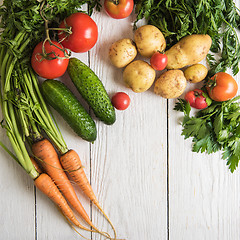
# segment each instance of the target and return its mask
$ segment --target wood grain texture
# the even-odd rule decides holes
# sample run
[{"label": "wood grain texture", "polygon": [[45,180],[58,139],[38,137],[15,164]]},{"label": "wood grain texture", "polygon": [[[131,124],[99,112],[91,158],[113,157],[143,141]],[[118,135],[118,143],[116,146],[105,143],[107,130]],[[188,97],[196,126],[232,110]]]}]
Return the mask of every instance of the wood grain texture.
[{"label": "wood grain texture", "polygon": [[[0,171],[0,233],[0,240],[1,236],[5,239],[16,239],[16,236],[21,236],[25,239],[34,239],[35,233],[35,205],[33,181],[31,179],[15,161],[6,153],[1,149],[0,154],[0,160],[1,164]],[[1,127],[0,132],[0,140],[3,141],[8,148],[11,149],[10,143],[6,137],[5,129],[4,131]],[[0,113],[0,119],[2,119],[2,115]]]},{"label": "wood grain texture", "polygon": [[[121,20],[121,25],[117,25],[118,21],[114,20],[110,22],[107,14],[97,13],[92,17],[94,17],[100,29],[105,28],[104,34],[100,35],[99,42],[104,43],[104,47],[100,45],[96,46],[95,50],[97,54],[93,51],[90,57],[91,67],[101,79],[110,95],[117,91],[123,91],[128,93],[131,99],[130,108],[123,112],[116,110],[117,118],[116,123],[112,126],[107,126],[98,121],[98,136],[97,140],[92,147],[91,161],[92,177],[92,185],[97,191],[100,202],[104,203],[104,209],[107,209],[121,239],[153,239],[157,237],[160,239],[165,239],[167,226],[166,203],[166,181],[167,131],[165,127],[167,122],[166,113],[166,102],[154,94],[152,89],[142,94],[137,94],[128,89],[123,85],[122,76],[123,69],[116,69],[110,63],[108,57],[108,49],[113,42],[121,38],[133,38],[131,18]],[[93,220],[97,221],[97,225],[105,227],[107,225],[98,214],[93,212]],[[104,57],[99,63],[99,55]]]}]

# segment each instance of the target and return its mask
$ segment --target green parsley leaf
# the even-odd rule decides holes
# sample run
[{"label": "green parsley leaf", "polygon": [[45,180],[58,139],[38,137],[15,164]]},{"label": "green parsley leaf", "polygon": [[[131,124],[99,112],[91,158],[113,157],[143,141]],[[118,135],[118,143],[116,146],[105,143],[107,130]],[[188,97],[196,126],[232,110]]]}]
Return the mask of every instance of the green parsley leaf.
[{"label": "green parsley leaf", "polygon": [[222,159],[226,161],[229,168],[231,172],[234,172],[238,166],[240,158],[240,107],[238,102],[236,101],[240,99],[240,96],[238,96],[226,102],[217,102],[213,101],[211,105],[205,109],[199,111],[195,113],[195,116],[189,116],[190,111],[186,111],[186,103],[180,99],[176,104],[174,109],[178,111],[182,111],[184,114],[184,119],[182,123],[182,134],[186,139],[191,137],[193,142],[192,151],[195,152],[205,153],[210,154],[222,150]]}]

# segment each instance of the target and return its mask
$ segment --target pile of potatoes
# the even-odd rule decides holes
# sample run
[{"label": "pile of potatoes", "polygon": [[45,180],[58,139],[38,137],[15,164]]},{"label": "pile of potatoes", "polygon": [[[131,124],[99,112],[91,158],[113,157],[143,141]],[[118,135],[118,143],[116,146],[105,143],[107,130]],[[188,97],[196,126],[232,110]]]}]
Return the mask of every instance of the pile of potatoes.
[{"label": "pile of potatoes", "polygon": [[[163,35],[159,29],[152,25],[144,25],[137,29],[134,34],[134,41],[131,39],[121,39],[112,44],[109,50],[109,58],[112,64],[118,68],[125,68],[123,72],[123,80],[126,86],[130,88],[137,93],[143,92],[149,89],[154,83],[154,92],[159,95],[165,98],[177,98],[184,92],[188,81],[194,83],[202,81],[206,76],[208,72],[207,68],[203,65],[198,63],[205,58],[211,47],[212,41],[209,35],[204,35],[196,34],[187,36],[183,38],[176,44],[166,51],[166,41]],[[156,72],[147,61],[141,60],[134,60],[138,53],[145,58],[150,59],[153,54],[158,51],[161,52],[165,52],[168,58],[168,63],[164,72],[156,80]],[[187,67],[184,71],[181,69]]]}]

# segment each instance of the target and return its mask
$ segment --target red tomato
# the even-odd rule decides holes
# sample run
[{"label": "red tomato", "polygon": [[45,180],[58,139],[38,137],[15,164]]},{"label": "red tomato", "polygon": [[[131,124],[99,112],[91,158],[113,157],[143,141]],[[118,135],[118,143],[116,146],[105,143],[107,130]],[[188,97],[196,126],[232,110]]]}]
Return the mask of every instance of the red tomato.
[{"label": "red tomato", "polygon": [[216,73],[207,83],[206,87],[209,95],[212,100],[219,101],[219,102],[226,101],[233,98],[237,93],[238,89],[238,87],[237,83],[234,78],[230,75],[224,72],[218,72],[220,73]]},{"label": "red tomato", "polygon": [[67,28],[71,27],[71,34],[67,33],[63,31],[58,31],[58,35],[59,39],[64,47],[71,50],[72,51],[78,53],[86,52],[90,50],[96,43],[98,38],[98,29],[96,24],[92,18],[88,15],[84,13],[78,12],[73,14],[68,17],[60,24],[59,28]]},{"label": "red tomato", "polygon": [[159,52],[157,52],[153,54],[150,60],[150,63],[152,67],[156,70],[162,71],[161,70],[165,69],[165,68],[167,65],[168,59],[167,55]]},{"label": "red tomato", "polygon": [[134,1],[132,0],[105,0],[104,3],[104,7],[107,14],[111,17],[117,19],[122,19],[127,17],[132,13],[134,5]]},{"label": "red tomato", "polygon": [[56,78],[62,76],[66,71],[68,66],[69,60],[68,58],[65,58],[64,51],[66,51],[58,42],[54,41],[51,42],[57,46],[55,46],[49,43],[49,41],[45,41],[44,48],[47,55],[45,57],[42,50],[43,48],[43,42],[38,43],[34,49],[31,58],[31,63],[32,67],[37,74],[41,77],[45,78],[50,79]]},{"label": "red tomato", "polygon": [[199,89],[194,89],[196,90],[189,91],[185,96],[185,100],[189,102],[190,106],[197,109],[203,109],[207,107],[208,105],[206,101],[206,99],[203,95],[203,91]]},{"label": "red tomato", "polygon": [[127,109],[130,104],[130,99],[128,95],[126,93],[122,92],[117,92],[112,98],[112,103],[115,108],[119,110],[123,110]]}]

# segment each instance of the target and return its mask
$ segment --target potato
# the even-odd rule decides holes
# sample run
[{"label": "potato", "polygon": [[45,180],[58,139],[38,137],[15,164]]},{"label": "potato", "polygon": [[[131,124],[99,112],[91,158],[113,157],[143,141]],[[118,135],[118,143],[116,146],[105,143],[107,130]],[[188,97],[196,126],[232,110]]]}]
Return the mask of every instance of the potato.
[{"label": "potato", "polygon": [[134,92],[138,93],[143,92],[149,89],[152,85],[155,79],[156,73],[154,69],[146,62],[141,60],[137,60],[132,62],[124,69],[123,76],[123,80],[127,87],[131,88]]},{"label": "potato", "polygon": [[187,81],[183,73],[183,71],[179,70],[169,70],[160,75],[160,76],[156,81],[154,87],[154,93],[155,93],[163,97],[164,98],[170,99],[171,98],[176,98],[180,96],[184,91],[187,85]]},{"label": "potato", "polygon": [[204,59],[209,51],[212,43],[211,37],[208,35],[198,34],[195,34],[184,37],[178,43],[173,46],[168,50],[164,53],[167,55],[168,59],[167,69],[177,69],[182,68],[188,65],[192,65],[198,63]]},{"label": "potato", "polygon": [[164,37],[161,31],[156,27],[152,25],[146,25],[139,27],[135,32],[134,36],[134,40],[136,44],[138,52],[143,56],[146,57],[150,58],[155,52],[160,51],[164,51],[166,47],[166,42]]},{"label": "potato", "polygon": [[126,39],[121,39],[117,41],[112,44],[109,50],[109,57],[112,64],[118,68],[120,68],[124,67],[130,63],[135,58],[137,54],[137,50],[135,44],[132,39],[124,38]]},{"label": "potato", "polygon": [[208,70],[204,65],[200,64],[195,64],[185,69],[184,74],[186,80],[192,83],[196,83],[200,82],[205,79],[206,75],[207,77]]}]

